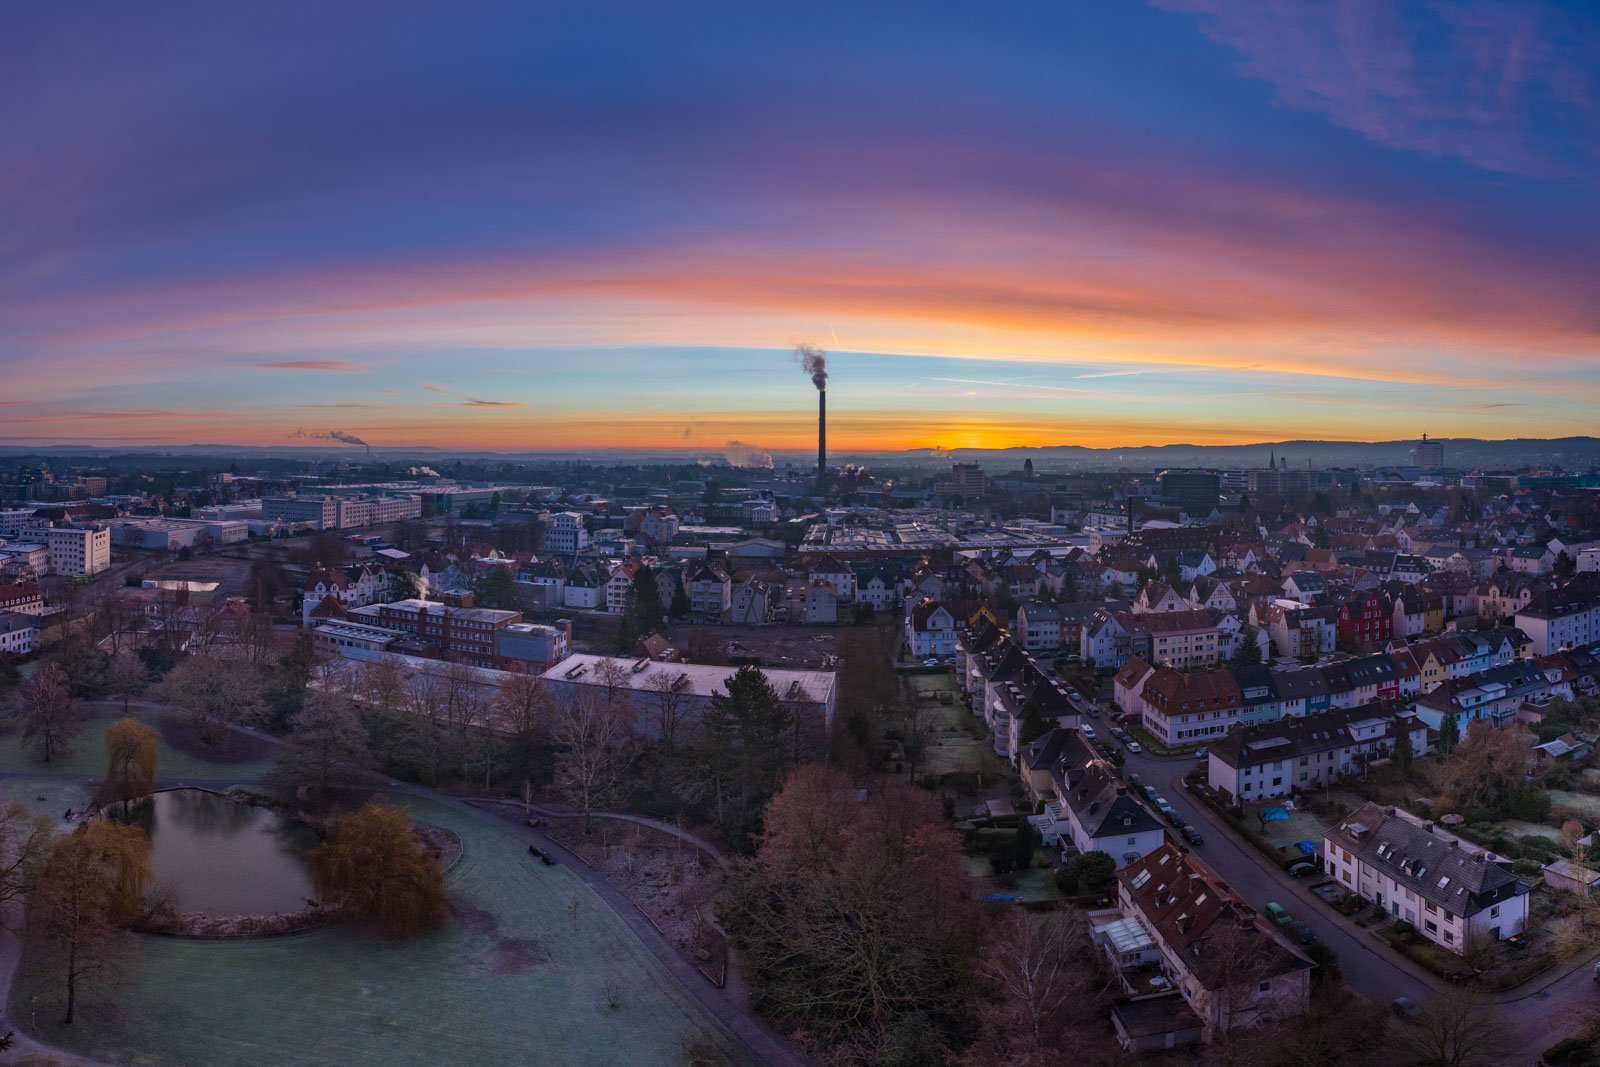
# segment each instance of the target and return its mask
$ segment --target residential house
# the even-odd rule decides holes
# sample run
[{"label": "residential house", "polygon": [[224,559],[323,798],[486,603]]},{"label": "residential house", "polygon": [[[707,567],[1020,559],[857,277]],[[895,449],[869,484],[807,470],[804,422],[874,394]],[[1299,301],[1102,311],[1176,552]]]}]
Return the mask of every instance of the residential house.
[{"label": "residential house", "polygon": [[773,620],[778,599],[776,591],[767,583],[754,577],[746,580],[733,590],[730,598],[729,621],[734,624],[745,625],[765,625]]},{"label": "residential house", "polygon": [[890,573],[879,570],[872,570],[857,576],[856,591],[856,598],[858,602],[870,604],[875,611],[888,611],[894,608],[896,597],[897,582]]},{"label": "residential house", "polygon": [[1185,610],[1137,615],[1129,613],[1118,620],[1127,633],[1130,653],[1141,655],[1152,664],[1186,670],[1214,666],[1225,657],[1225,648],[1221,627],[1210,611]]},{"label": "residential house", "polygon": [[1208,785],[1232,798],[1249,802],[1332,785],[1339,777],[1360,772],[1367,761],[1390,757],[1403,733],[1417,756],[1427,753],[1428,726],[1393,701],[1382,701],[1349,708],[1339,708],[1307,716],[1241,726],[1210,747],[1207,758]]},{"label": "residential house", "polygon": [[1142,694],[1144,728],[1162,744],[1171,747],[1203,743],[1222,736],[1239,721],[1242,708],[1242,694],[1231,672],[1222,670],[1197,673],[1183,673],[1162,666],[1145,682]]},{"label": "residential house", "polygon": [[1335,628],[1337,641],[1342,642],[1341,647],[1347,647],[1351,642],[1370,647],[1376,647],[1388,641],[1393,634],[1394,610],[1389,601],[1381,596],[1357,593],[1353,595],[1339,607]]},{"label": "residential house", "polygon": [[598,610],[604,602],[605,587],[610,575],[597,564],[589,563],[573,569],[567,576],[562,591],[562,604],[566,607],[581,610]]},{"label": "residential house", "polygon": [[833,587],[836,600],[846,602],[854,601],[856,594],[856,576],[849,566],[830,555],[824,555],[811,559],[807,579],[810,584],[820,581],[825,582]]},{"label": "residential house", "polygon": [[1575,580],[1560,588],[1547,590],[1532,597],[1527,606],[1515,614],[1515,625],[1531,639],[1534,653],[1539,656],[1563,649],[1585,646],[1600,640],[1600,577],[1584,577]]},{"label": "residential house", "polygon": [[[1045,812],[1058,839],[1082,852],[1101,851],[1111,856],[1119,869],[1161,847],[1166,837],[1163,826],[1142,803],[1136,801],[1112,764],[1096,755],[1082,739],[1078,731],[1057,729],[1052,735],[1070,734],[1060,745],[1054,765],[1049,767],[1054,794],[1045,800]],[[1047,735],[1045,750],[1053,748]]]},{"label": "residential house", "polygon": [[691,610],[700,614],[720,616],[732,605],[732,581],[728,573],[720,565],[707,563],[700,566],[692,572],[689,584],[689,598]]},{"label": "residential house", "polygon": [[[1123,916],[1134,919],[1157,948],[1162,971],[1203,1027],[1205,1041],[1214,1040],[1218,1034],[1302,1015],[1309,1009],[1311,961],[1263,922],[1255,910],[1197,856],[1168,843],[1118,871],[1118,904]],[[1132,1047],[1135,1029],[1129,1021],[1148,1011],[1149,1002],[1141,996],[1113,1005],[1113,1022],[1123,1043]]]},{"label": "residential house", "polygon": [[1412,924],[1424,938],[1454,953],[1465,954],[1475,946],[1522,932],[1527,919],[1529,886],[1521,882],[1497,856],[1401,809],[1368,803],[1329,828],[1324,834],[1323,855],[1326,870],[1337,883]]},{"label": "residential house", "polygon": [[1191,610],[1189,603],[1173,589],[1162,582],[1155,580],[1150,580],[1132,604],[1132,613],[1137,614],[1147,614],[1161,612],[1174,612]]},{"label": "residential house", "polygon": [[804,621],[809,624],[832,624],[837,622],[837,608],[839,600],[834,583],[818,579],[808,583],[805,591],[804,612]]},{"label": "residential house", "polygon": [[907,612],[906,637],[912,656],[916,658],[949,656],[954,654],[956,641],[956,623],[949,610],[942,604],[924,599],[913,604]]}]

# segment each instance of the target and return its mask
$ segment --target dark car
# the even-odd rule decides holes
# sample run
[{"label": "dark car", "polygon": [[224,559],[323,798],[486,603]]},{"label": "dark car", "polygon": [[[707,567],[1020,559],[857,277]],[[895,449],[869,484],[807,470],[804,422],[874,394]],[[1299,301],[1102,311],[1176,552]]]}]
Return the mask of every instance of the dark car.
[{"label": "dark car", "polygon": [[1183,828],[1185,825],[1185,820],[1183,816],[1175,810],[1169,810],[1165,813],[1172,825],[1176,828]]},{"label": "dark car", "polygon": [[1182,836],[1192,845],[1198,846],[1204,844],[1204,839],[1200,832],[1193,826],[1184,826],[1182,829]]},{"label": "dark car", "polygon": [[1143,781],[1141,776],[1137,774],[1131,774],[1127,780],[1131,785],[1137,788],[1142,788],[1143,784]]},{"label": "dark car", "polygon": [[1288,869],[1288,873],[1295,878],[1303,878],[1308,876],[1315,872],[1316,868],[1314,864],[1308,861],[1303,861],[1292,864]]},{"label": "dark car", "polygon": [[1297,920],[1289,926],[1289,933],[1302,945],[1309,945],[1317,941],[1317,937],[1307,924]]},{"label": "dark car", "polygon": [[1402,1018],[1412,1018],[1419,1014],[1421,1007],[1411,998],[1402,996],[1395,999],[1392,1003],[1392,1008],[1395,1014]]}]

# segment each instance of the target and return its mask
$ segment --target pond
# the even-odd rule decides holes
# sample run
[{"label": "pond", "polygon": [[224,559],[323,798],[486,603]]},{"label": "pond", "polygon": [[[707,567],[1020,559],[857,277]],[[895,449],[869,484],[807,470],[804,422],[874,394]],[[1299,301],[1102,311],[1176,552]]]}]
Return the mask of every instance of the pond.
[{"label": "pond", "polygon": [[259,915],[300,912],[314,894],[305,855],[316,841],[316,833],[302,824],[270,810],[239,803],[215,793],[196,789],[175,789],[155,793],[133,805],[129,818],[143,827],[150,839],[151,895],[164,894],[178,913],[198,912],[214,916]]}]

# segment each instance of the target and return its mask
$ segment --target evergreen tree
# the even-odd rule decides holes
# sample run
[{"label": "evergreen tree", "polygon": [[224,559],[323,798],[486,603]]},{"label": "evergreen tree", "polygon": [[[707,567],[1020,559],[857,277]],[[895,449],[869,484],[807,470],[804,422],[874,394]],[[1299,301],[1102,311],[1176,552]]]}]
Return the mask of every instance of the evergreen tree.
[{"label": "evergreen tree", "polygon": [[791,735],[794,727],[793,714],[758,668],[744,665],[725,684],[725,693],[713,693],[701,724],[702,763],[712,775],[722,829],[735,844],[742,844],[757,832],[761,810],[777,790],[792,761]]},{"label": "evergreen tree", "polygon": [[1040,698],[1036,694],[1025,705],[1023,718],[1019,730],[1019,743],[1025,745],[1049,732],[1053,725],[1043,717]]},{"label": "evergreen tree", "polygon": [[1262,663],[1262,652],[1254,631],[1245,630],[1240,633],[1236,643],[1236,648],[1230,660],[1232,666],[1248,666]]},{"label": "evergreen tree", "polygon": [[682,580],[675,582],[673,596],[669,611],[670,616],[675,619],[681,619],[687,616],[692,608]]},{"label": "evergreen tree", "polygon": [[1409,770],[1414,760],[1414,751],[1409,730],[1402,725],[1398,734],[1394,750],[1394,760],[1402,770]]},{"label": "evergreen tree", "polygon": [[1014,862],[1016,870],[1026,870],[1030,868],[1037,841],[1037,831],[1025,816],[1019,816],[1013,847]]},{"label": "evergreen tree", "polygon": [[641,566],[635,573],[626,598],[624,609],[624,629],[630,628],[635,640],[661,630],[664,613],[659,588],[653,571]]},{"label": "evergreen tree", "polygon": [[1574,575],[1576,571],[1576,563],[1564,548],[1559,553],[1557,557],[1553,562],[1553,576],[1559,581],[1569,581]]},{"label": "evergreen tree", "polygon": [[1453,714],[1446,713],[1442,719],[1438,746],[1441,752],[1448,753],[1460,740],[1460,733],[1459,724]]}]

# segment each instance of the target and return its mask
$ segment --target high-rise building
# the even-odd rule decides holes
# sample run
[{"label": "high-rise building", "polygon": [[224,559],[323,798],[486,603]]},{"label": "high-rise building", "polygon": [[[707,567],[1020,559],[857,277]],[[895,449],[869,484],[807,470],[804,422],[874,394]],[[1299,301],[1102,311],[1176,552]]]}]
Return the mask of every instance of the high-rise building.
[{"label": "high-rise building", "polygon": [[1420,441],[1412,450],[1413,464],[1426,469],[1436,469],[1444,466],[1444,452],[1442,442],[1435,440],[1430,440],[1425,432]]},{"label": "high-rise building", "polygon": [[1167,470],[1159,475],[1161,501],[1164,506],[1179,508],[1189,514],[1207,514],[1218,504],[1221,478],[1217,473],[1199,470]]},{"label": "high-rise building", "polygon": [[110,528],[101,527],[53,527],[46,532],[51,571],[57,574],[73,576],[95,574],[110,567]]}]

